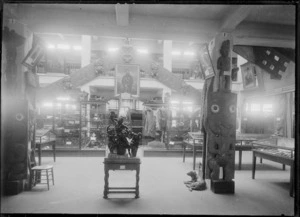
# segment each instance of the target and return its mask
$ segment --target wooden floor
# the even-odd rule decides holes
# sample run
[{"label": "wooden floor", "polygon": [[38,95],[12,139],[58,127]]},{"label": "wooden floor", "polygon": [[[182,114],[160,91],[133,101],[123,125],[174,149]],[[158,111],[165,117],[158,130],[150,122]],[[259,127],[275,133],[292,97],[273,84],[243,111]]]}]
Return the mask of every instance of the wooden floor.
[{"label": "wooden floor", "polygon": [[[14,196],[1,197],[1,213],[65,213],[118,214],[171,214],[224,215],[294,215],[294,198],[289,197],[289,166],[284,172],[281,165],[270,161],[264,160],[263,164],[257,164],[256,180],[251,179],[251,164],[252,156],[251,152],[244,152],[243,157],[243,169],[235,171],[235,195],[222,195],[214,194],[210,189],[210,184],[207,179],[208,190],[202,191],[196,191],[190,192],[182,182],[191,179],[185,174],[192,170],[192,157],[187,157],[184,164],[181,157],[142,157],[140,176],[140,198],[134,199],[135,194],[109,195],[109,199],[103,199],[104,181],[104,172],[103,157],[57,157],[55,164],[52,157],[43,157],[43,164],[54,164],[55,185],[50,187],[49,192],[46,185],[35,186],[31,191],[26,191]],[[135,173],[130,171],[110,171],[110,184],[116,186],[134,186],[135,178]],[[197,157],[197,165],[201,160]]]}]

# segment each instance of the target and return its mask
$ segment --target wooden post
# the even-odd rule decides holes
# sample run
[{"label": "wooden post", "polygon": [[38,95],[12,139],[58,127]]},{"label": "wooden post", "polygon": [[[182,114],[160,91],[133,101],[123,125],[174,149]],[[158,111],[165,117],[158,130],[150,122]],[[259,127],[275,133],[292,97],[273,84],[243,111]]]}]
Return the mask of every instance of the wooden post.
[{"label": "wooden post", "polygon": [[205,135],[204,155],[205,163],[205,177],[211,179],[211,188],[214,193],[234,193],[234,180],[235,153],[236,125],[237,98],[236,94],[231,93],[232,82],[231,81],[231,66],[232,36],[227,33],[219,33],[209,44],[209,51],[215,75],[216,76],[206,79],[203,91],[202,101],[203,107],[203,124]]}]

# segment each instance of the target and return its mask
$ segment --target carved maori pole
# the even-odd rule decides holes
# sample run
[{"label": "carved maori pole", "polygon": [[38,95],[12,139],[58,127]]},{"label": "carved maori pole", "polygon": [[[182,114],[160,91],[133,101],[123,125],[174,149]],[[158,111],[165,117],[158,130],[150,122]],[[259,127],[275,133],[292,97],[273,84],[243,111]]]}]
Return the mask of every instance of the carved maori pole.
[{"label": "carved maori pole", "polygon": [[204,134],[204,154],[203,169],[205,178],[211,179],[211,190],[215,193],[234,193],[234,180],[235,150],[236,128],[236,110],[237,98],[236,94],[231,93],[231,56],[232,40],[230,35],[224,33],[216,36],[216,37],[210,44],[209,50],[215,75],[205,80],[202,98],[203,111],[202,115],[203,119],[203,125],[202,130]]},{"label": "carved maori pole", "polygon": [[17,34],[14,30],[10,30],[8,27],[4,27],[3,36],[3,53],[2,57],[3,63],[1,81],[3,85],[1,96],[4,103],[1,105],[2,109],[2,115],[3,119],[2,123],[3,135],[3,145],[1,148],[1,168],[1,175],[3,176],[4,184],[4,194],[16,194],[23,190],[23,182],[28,176],[28,151],[28,101],[24,99],[22,91],[18,88],[22,85],[22,79],[20,79],[17,68],[17,63],[16,63],[18,55],[17,49],[24,44],[25,38]]}]

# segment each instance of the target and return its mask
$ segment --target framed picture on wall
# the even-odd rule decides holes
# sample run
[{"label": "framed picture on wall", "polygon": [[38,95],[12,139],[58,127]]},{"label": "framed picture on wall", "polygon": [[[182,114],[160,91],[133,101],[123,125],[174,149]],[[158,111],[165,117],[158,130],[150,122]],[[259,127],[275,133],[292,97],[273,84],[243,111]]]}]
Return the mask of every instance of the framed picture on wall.
[{"label": "framed picture on wall", "polygon": [[122,93],[127,93],[131,95],[132,96],[139,96],[140,90],[140,67],[139,65],[129,64],[124,64],[120,65],[116,65],[115,82],[115,95],[119,95]]},{"label": "framed picture on wall", "polygon": [[28,53],[25,57],[22,62],[23,65],[31,69],[34,69],[37,65],[43,56],[44,56],[45,52],[45,45],[43,41],[41,39],[37,38],[35,43],[33,43],[33,45],[29,52]]},{"label": "framed picture on wall", "polygon": [[255,65],[249,62],[245,63],[246,64],[241,65],[241,71],[243,83],[243,86],[246,91],[246,89],[250,89],[257,88],[258,87],[258,83],[257,81]]},{"label": "framed picture on wall", "polygon": [[198,56],[201,68],[202,74],[205,80],[206,79],[213,77],[215,74],[212,63],[207,44],[206,44],[202,46],[201,46],[199,50]]}]

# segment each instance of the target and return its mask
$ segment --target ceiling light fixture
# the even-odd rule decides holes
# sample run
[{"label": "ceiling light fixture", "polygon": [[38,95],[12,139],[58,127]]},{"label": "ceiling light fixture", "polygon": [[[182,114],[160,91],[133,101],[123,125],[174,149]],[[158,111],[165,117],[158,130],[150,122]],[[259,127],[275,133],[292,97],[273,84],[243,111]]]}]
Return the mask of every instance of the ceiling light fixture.
[{"label": "ceiling light fixture", "polygon": [[55,47],[55,45],[51,44],[49,44],[47,48],[50,49],[54,49]]},{"label": "ceiling light fixture", "polygon": [[111,47],[113,48],[108,48],[108,51],[111,52],[115,52],[119,50],[119,48]]},{"label": "ceiling light fixture", "polygon": [[82,48],[83,47],[76,45],[72,47],[74,48],[72,49],[77,50],[82,50]]},{"label": "ceiling light fixture", "polygon": [[184,101],[181,103],[186,104],[190,104],[190,105],[194,103],[190,101]]},{"label": "ceiling light fixture", "polygon": [[148,50],[144,48],[138,48],[137,50],[139,53],[146,54],[148,53]]},{"label": "ceiling light fixture", "polygon": [[172,51],[172,55],[177,56],[181,55],[181,52],[179,51]]},{"label": "ceiling light fixture", "polygon": [[196,53],[189,51],[184,52],[184,55],[187,56],[194,56],[195,54]]},{"label": "ceiling light fixture", "polygon": [[46,102],[42,105],[45,107],[52,107],[53,105],[54,104],[50,102]]},{"label": "ceiling light fixture", "polygon": [[67,101],[71,99],[68,97],[57,97],[56,99],[60,101]]},{"label": "ceiling light fixture", "polygon": [[67,44],[58,44],[57,47],[59,49],[65,50],[69,50],[70,48],[71,47]]}]

